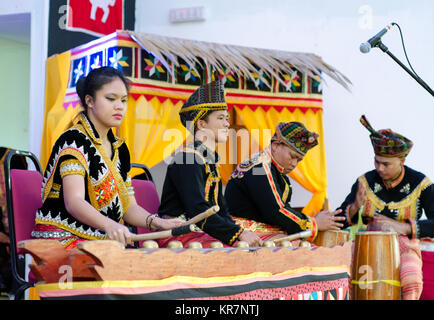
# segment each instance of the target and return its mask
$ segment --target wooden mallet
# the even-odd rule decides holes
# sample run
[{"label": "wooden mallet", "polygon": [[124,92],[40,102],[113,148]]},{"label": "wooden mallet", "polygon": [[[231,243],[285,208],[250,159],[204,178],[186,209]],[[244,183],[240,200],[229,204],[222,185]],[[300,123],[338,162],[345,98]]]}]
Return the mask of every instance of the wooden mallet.
[{"label": "wooden mallet", "polygon": [[182,226],[193,224],[195,224],[202,220],[203,220],[218,212],[220,209],[221,208],[217,205],[214,206],[188,220],[183,223]]},{"label": "wooden mallet", "polygon": [[132,242],[147,240],[151,240],[171,237],[174,236],[179,236],[194,231],[194,224],[204,219],[205,219],[219,211],[219,206],[214,206],[197,215],[191,219],[186,221],[179,227],[173,229],[156,232],[132,235],[129,240]]},{"label": "wooden mallet", "polygon": [[312,231],[311,230],[308,230],[289,235],[286,237],[284,237],[273,240],[275,244],[283,241],[286,240],[291,241],[297,239],[310,237],[312,235]]}]

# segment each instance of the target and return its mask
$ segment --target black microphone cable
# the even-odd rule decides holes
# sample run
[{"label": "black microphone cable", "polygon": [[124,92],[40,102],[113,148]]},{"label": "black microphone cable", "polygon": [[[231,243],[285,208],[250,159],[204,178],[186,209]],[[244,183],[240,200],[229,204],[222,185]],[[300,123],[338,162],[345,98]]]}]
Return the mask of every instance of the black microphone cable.
[{"label": "black microphone cable", "polygon": [[421,77],[416,73],[411,64],[408,58],[405,46],[402,32],[400,27],[397,23],[393,22],[390,24],[393,25],[397,26],[399,31],[403,48],[404,53],[407,61],[411,69],[415,75],[419,78]]}]

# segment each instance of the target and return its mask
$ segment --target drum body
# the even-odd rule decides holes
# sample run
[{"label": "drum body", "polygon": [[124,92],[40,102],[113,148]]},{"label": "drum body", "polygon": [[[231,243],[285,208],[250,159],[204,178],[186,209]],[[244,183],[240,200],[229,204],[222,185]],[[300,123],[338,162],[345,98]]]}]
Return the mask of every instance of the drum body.
[{"label": "drum body", "polygon": [[367,232],[358,232],[355,236],[353,256],[352,275],[352,300],[400,300],[401,295],[400,280],[400,256],[398,239],[398,235],[394,232],[371,231]]},{"label": "drum body", "polygon": [[350,233],[346,231],[338,230],[329,230],[325,231],[319,231],[317,236],[315,240],[314,239],[314,244],[318,246],[324,246],[328,247],[341,244],[341,243],[349,241],[350,237]]}]

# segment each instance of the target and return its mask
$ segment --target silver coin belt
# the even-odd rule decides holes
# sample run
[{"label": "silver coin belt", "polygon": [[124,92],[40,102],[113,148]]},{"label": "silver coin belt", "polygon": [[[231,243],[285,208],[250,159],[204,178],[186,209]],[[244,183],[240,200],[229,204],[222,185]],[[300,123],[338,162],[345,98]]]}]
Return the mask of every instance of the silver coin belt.
[{"label": "silver coin belt", "polygon": [[31,235],[32,235],[33,238],[45,238],[43,239],[52,238],[62,238],[69,237],[73,236],[73,234],[69,232],[65,231],[32,231]]}]

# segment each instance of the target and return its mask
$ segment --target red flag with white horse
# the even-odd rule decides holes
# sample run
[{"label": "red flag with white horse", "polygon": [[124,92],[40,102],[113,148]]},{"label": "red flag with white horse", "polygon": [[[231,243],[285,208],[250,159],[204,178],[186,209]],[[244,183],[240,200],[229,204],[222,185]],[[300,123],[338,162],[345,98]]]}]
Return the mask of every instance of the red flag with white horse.
[{"label": "red flag with white horse", "polygon": [[116,31],[124,29],[124,0],[68,0],[68,8],[67,29],[73,31],[79,31],[91,34],[95,36],[100,36],[107,35]]}]

